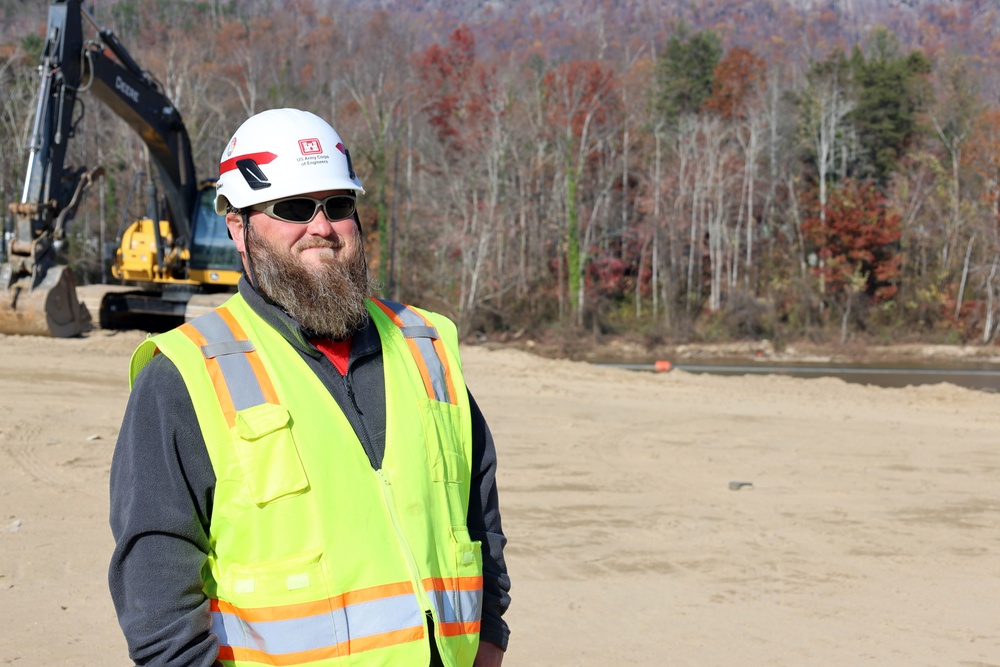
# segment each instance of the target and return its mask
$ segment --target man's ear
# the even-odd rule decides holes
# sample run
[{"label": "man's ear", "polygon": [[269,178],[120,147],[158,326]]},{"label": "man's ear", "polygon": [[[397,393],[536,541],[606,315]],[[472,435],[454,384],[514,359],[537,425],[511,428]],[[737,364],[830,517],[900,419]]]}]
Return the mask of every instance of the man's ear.
[{"label": "man's ear", "polygon": [[243,216],[240,212],[228,212],[226,215],[226,223],[229,233],[235,244],[237,251],[241,254],[245,253],[244,225]]}]

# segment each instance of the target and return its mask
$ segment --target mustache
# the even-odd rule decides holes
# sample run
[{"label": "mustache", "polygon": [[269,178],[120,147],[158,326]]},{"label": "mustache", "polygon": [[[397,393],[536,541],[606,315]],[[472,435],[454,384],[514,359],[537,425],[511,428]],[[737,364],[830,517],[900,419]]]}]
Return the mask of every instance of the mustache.
[{"label": "mustache", "polygon": [[327,248],[337,250],[342,249],[345,245],[342,239],[333,240],[320,238],[309,238],[307,239],[303,239],[296,243],[294,247],[298,251],[314,248]]}]

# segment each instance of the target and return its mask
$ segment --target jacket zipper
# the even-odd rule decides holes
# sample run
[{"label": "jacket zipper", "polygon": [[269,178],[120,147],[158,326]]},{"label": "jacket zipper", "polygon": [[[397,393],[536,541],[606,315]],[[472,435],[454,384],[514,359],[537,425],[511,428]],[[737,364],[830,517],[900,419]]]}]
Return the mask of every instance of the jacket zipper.
[{"label": "jacket zipper", "polygon": [[357,402],[351,379],[350,370],[346,375],[342,376],[352,406],[359,418],[357,421],[359,426],[360,430],[357,434],[362,447],[370,462],[374,470],[378,470],[382,463],[377,459],[372,440],[364,419],[360,417],[364,414]]}]

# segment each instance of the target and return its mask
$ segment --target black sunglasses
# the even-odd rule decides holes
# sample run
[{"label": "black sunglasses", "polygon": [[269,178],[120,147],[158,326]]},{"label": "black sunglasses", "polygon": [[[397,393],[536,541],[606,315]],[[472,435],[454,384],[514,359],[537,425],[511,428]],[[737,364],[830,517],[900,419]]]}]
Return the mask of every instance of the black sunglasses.
[{"label": "black sunglasses", "polygon": [[323,199],[318,199],[304,195],[265,202],[250,206],[252,210],[262,212],[275,219],[290,223],[303,224],[311,222],[322,206],[326,218],[330,221],[338,221],[352,217],[356,209],[356,197],[352,195],[339,194],[329,196]]}]

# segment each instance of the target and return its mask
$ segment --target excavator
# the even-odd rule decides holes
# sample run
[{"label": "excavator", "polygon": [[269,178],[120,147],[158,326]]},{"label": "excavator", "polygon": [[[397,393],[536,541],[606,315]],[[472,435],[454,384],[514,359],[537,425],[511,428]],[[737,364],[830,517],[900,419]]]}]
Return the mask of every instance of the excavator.
[{"label": "excavator", "polygon": [[[112,31],[100,25],[78,0],[51,0],[39,72],[39,89],[21,198],[9,206],[13,229],[6,247],[6,260],[0,267],[0,333],[62,337],[74,337],[96,328],[133,328],[142,321],[152,330],[167,328],[217,305],[234,292],[242,267],[223,220],[214,210],[214,181],[197,181],[189,136],[180,115],[154,78],[139,66]],[[145,181],[145,217],[130,222],[124,215],[117,231],[111,273],[121,284],[77,286],[71,268],[60,263],[59,252],[85,191],[103,174],[103,169],[67,165],[67,148],[83,117],[82,93],[94,96],[141,136],[150,166],[134,180],[130,200],[140,177]],[[97,35],[84,41],[83,20],[93,28]]]}]

